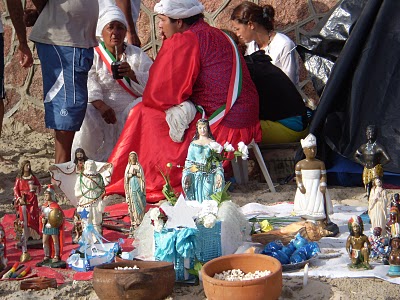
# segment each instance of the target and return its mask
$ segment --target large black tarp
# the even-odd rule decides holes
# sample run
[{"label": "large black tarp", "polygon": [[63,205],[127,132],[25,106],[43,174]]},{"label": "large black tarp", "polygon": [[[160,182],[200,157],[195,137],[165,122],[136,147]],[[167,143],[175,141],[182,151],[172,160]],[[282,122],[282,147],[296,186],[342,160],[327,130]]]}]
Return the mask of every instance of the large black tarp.
[{"label": "large black tarp", "polygon": [[[400,173],[400,0],[370,0],[365,2],[357,18],[351,18],[350,34],[341,51],[336,49],[340,53],[336,60],[320,99],[320,103],[313,117],[310,129],[328,148],[351,160],[354,153],[360,145],[366,142],[365,131],[367,125],[372,124],[376,125],[378,129],[378,142],[386,148],[392,160],[384,169],[391,172]],[[329,151],[323,151],[325,157],[321,157],[327,162]],[[354,1],[343,1],[343,3],[354,3]],[[319,57],[324,57],[322,49]],[[315,44],[313,50],[318,48]]]}]

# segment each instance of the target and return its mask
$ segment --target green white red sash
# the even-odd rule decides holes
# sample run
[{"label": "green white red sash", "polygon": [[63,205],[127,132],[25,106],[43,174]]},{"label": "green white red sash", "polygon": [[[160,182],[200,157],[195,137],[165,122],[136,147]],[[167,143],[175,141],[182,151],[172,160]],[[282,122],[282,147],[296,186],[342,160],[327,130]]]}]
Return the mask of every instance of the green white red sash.
[{"label": "green white red sash", "polygon": [[232,45],[233,61],[232,71],[230,79],[230,83],[228,91],[226,104],[225,104],[219,108],[208,118],[211,129],[214,129],[222,120],[224,116],[228,114],[229,111],[235,103],[241,92],[242,86],[242,71],[240,59],[240,54],[236,44],[233,40],[228,34],[224,33],[226,37]]},{"label": "green white red sash", "polygon": [[[116,61],[116,60],[112,53],[108,51],[104,45],[104,42],[101,42],[95,49],[98,54],[105,64],[110,74],[112,74],[111,65],[112,62]],[[143,96],[140,93],[133,89],[131,85],[130,80],[127,76],[122,79],[118,79],[116,80],[121,86],[127,92],[136,98]]]}]

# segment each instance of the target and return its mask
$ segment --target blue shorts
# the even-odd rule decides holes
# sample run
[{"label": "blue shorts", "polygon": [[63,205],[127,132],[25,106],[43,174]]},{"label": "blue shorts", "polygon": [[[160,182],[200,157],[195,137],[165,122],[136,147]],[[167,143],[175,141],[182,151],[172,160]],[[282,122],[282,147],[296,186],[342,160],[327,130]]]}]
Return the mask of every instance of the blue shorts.
[{"label": "blue shorts", "polygon": [[43,82],[45,117],[45,123],[47,128],[58,130],[73,131],[79,131],[85,115],[88,99],[88,95],[87,84],[88,74],[93,62],[94,52],[93,48],[88,49],[36,43],[37,50],[41,65]]},{"label": "blue shorts", "polygon": [[4,81],[4,42],[3,33],[0,33],[0,100],[4,99],[5,98]]}]

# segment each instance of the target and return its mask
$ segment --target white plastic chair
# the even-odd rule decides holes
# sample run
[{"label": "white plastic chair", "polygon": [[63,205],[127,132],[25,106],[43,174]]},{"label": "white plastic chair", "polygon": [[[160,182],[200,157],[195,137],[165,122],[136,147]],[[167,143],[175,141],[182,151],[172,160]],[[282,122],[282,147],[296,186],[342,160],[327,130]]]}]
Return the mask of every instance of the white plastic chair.
[{"label": "white plastic chair", "polygon": [[[258,145],[254,140],[248,145],[248,149],[252,149],[266,181],[268,185],[271,192],[276,192],[275,188],[269,173]],[[233,160],[232,165],[234,176],[237,183],[242,184],[246,184],[248,181],[248,164],[247,160],[239,159],[237,162]]]}]

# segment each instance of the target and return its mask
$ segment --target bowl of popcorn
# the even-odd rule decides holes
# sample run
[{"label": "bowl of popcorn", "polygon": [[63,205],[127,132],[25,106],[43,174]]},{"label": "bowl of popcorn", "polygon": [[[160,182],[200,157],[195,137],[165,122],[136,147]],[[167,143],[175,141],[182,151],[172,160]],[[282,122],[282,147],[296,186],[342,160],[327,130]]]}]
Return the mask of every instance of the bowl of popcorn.
[{"label": "bowl of popcorn", "polygon": [[269,256],[258,254],[233,254],[214,259],[206,263],[202,268],[201,273],[204,291],[208,300],[235,300],[248,299],[257,300],[278,299],[281,294],[282,288],[282,267],[280,262],[276,259]]},{"label": "bowl of popcorn", "polygon": [[139,300],[150,299],[155,300],[160,299],[164,299],[172,293],[175,281],[175,272],[173,263],[158,261],[122,260],[124,261],[96,266],[93,273],[93,287],[97,295],[101,299],[134,299]]}]

